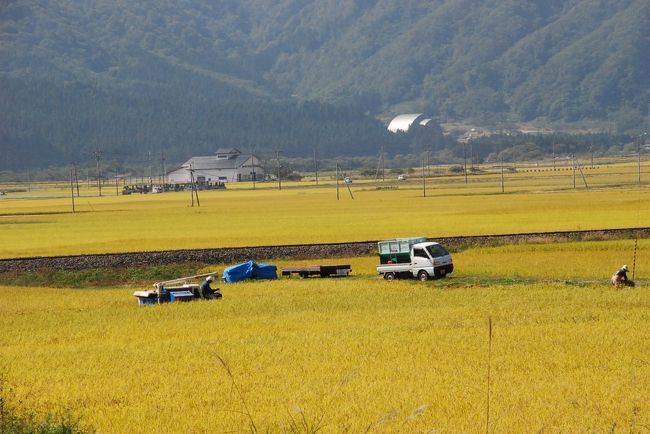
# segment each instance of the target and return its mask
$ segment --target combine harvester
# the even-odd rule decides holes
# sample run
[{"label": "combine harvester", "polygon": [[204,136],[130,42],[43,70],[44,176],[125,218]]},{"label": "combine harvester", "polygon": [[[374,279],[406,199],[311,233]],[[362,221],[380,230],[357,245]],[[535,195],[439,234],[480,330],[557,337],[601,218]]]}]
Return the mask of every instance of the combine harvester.
[{"label": "combine harvester", "polygon": [[397,278],[412,278],[417,277],[420,281],[425,281],[432,277],[442,278],[453,271],[453,264],[451,256],[439,243],[429,242],[424,237],[404,238],[382,241],[378,242],[378,250],[381,264],[377,266],[377,272],[387,280],[393,280]]},{"label": "combine harvester", "polygon": [[189,301],[201,299],[199,289],[201,284],[196,281],[212,276],[215,279],[218,275],[217,271],[210,273],[184,277],[166,281],[154,283],[154,290],[144,291],[136,291],[133,295],[138,298],[138,303],[142,305],[156,304],[180,301]]},{"label": "combine harvester", "polygon": [[[184,277],[166,281],[154,283],[154,290],[144,291],[136,291],[133,295],[138,298],[139,304],[143,305],[182,301],[189,301],[201,299],[218,299],[222,297],[218,288],[214,289],[207,287],[208,294],[202,294],[201,285],[200,280],[212,277],[211,281],[218,276],[218,272],[210,273]],[[277,279],[277,269],[275,265],[269,264],[258,264],[253,261],[250,261],[226,268],[223,273],[223,282],[228,284],[250,279],[258,280],[263,279]]]}]

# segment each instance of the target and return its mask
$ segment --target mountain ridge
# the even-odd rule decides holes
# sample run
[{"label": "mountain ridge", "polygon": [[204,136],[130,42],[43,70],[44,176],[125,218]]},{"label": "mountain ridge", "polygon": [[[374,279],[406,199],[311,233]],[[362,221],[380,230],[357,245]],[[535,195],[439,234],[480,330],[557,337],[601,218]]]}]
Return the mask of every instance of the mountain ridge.
[{"label": "mountain ridge", "polygon": [[[462,121],[487,124],[542,120],[565,122],[602,121],[616,124],[620,132],[639,130],[647,126],[650,95],[650,25],[650,4],[645,0],[552,0],[542,3],[530,0],[438,0],[426,3],[415,0],[358,0],[349,2],[293,0],[224,0],[211,3],[203,0],[142,0],[136,3],[104,0],[17,0],[0,6],[0,143],[7,151],[0,159],[0,167],[8,167],[26,159],[36,163],[27,150],[44,150],[45,162],[58,163],[76,158],[75,153],[98,147],[113,149],[128,146],[139,149],[167,149],[180,160],[188,153],[204,152],[211,142],[242,148],[257,147],[269,150],[284,147],[290,152],[307,153],[316,147],[331,155],[349,152],[372,154],[381,146],[396,148],[404,143],[388,135],[378,119],[404,112],[425,112],[443,121]],[[331,117],[319,126],[321,113],[327,112]],[[288,116],[278,119],[277,113],[283,111]],[[58,99],[42,101],[42,95]]]}]

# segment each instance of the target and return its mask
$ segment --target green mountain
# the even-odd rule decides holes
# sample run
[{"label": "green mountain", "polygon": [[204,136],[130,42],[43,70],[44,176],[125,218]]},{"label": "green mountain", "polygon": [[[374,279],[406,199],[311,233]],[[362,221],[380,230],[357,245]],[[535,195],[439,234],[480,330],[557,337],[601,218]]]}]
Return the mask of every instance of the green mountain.
[{"label": "green mountain", "polygon": [[310,154],[314,147],[326,156],[375,154],[380,146],[398,150],[405,140],[387,134],[378,116],[385,118],[397,113],[422,111],[446,120],[471,120],[475,122],[526,121],[540,118],[555,121],[607,120],[615,122],[621,132],[641,128],[647,123],[650,97],[650,3],[646,0],[433,0],[351,0],[347,2],[294,0],[141,0],[133,3],[104,0],[14,0],[0,3],[0,169],[18,165],[39,166],[86,159],[97,149],[134,158],[147,152],[164,150],[176,161],[226,145],[266,152],[280,149],[288,155]]}]

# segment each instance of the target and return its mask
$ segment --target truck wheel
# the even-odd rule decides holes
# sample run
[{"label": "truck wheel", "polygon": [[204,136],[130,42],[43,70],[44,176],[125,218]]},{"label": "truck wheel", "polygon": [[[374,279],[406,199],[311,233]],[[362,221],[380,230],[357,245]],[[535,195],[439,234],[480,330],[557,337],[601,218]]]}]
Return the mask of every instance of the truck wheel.
[{"label": "truck wheel", "polygon": [[429,274],[424,270],[422,270],[418,272],[417,276],[420,281],[427,281],[429,278]]},{"label": "truck wheel", "polygon": [[299,273],[299,277],[302,279],[307,278],[309,276],[308,272],[304,272],[304,271]]},{"label": "truck wheel", "polygon": [[389,273],[385,273],[383,276],[385,280],[391,280],[391,281],[395,279],[395,274],[391,272],[387,272]]}]

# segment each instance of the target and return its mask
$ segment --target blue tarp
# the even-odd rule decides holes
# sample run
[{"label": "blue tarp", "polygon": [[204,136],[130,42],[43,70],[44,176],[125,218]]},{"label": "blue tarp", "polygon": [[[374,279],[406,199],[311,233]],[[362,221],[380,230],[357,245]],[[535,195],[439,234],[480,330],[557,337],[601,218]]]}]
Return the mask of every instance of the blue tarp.
[{"label": "blue tarp", "polygon": [[253,268],[253,277],[256,279],[267,279],[271,280],[273,279],[277,279],[277,268],[275,265],[267,264],[255,264]]},{"label": "blue tarp", "polygon": [[247,262],[226,268],[223,273],[223,281],[227,283],[232,283],[247,279],[277,279],[277,268],[275,265],[267,264],[258,264],[253,261],[249,261]]},{"label": "blue tarp", "polygon": [[253,266],[254,262],[250,261],[245,263],[239,264],[225,269],[223,273],[223,281],[227,283],[231,283],[236,282],[247,279],[252,277]]}]

